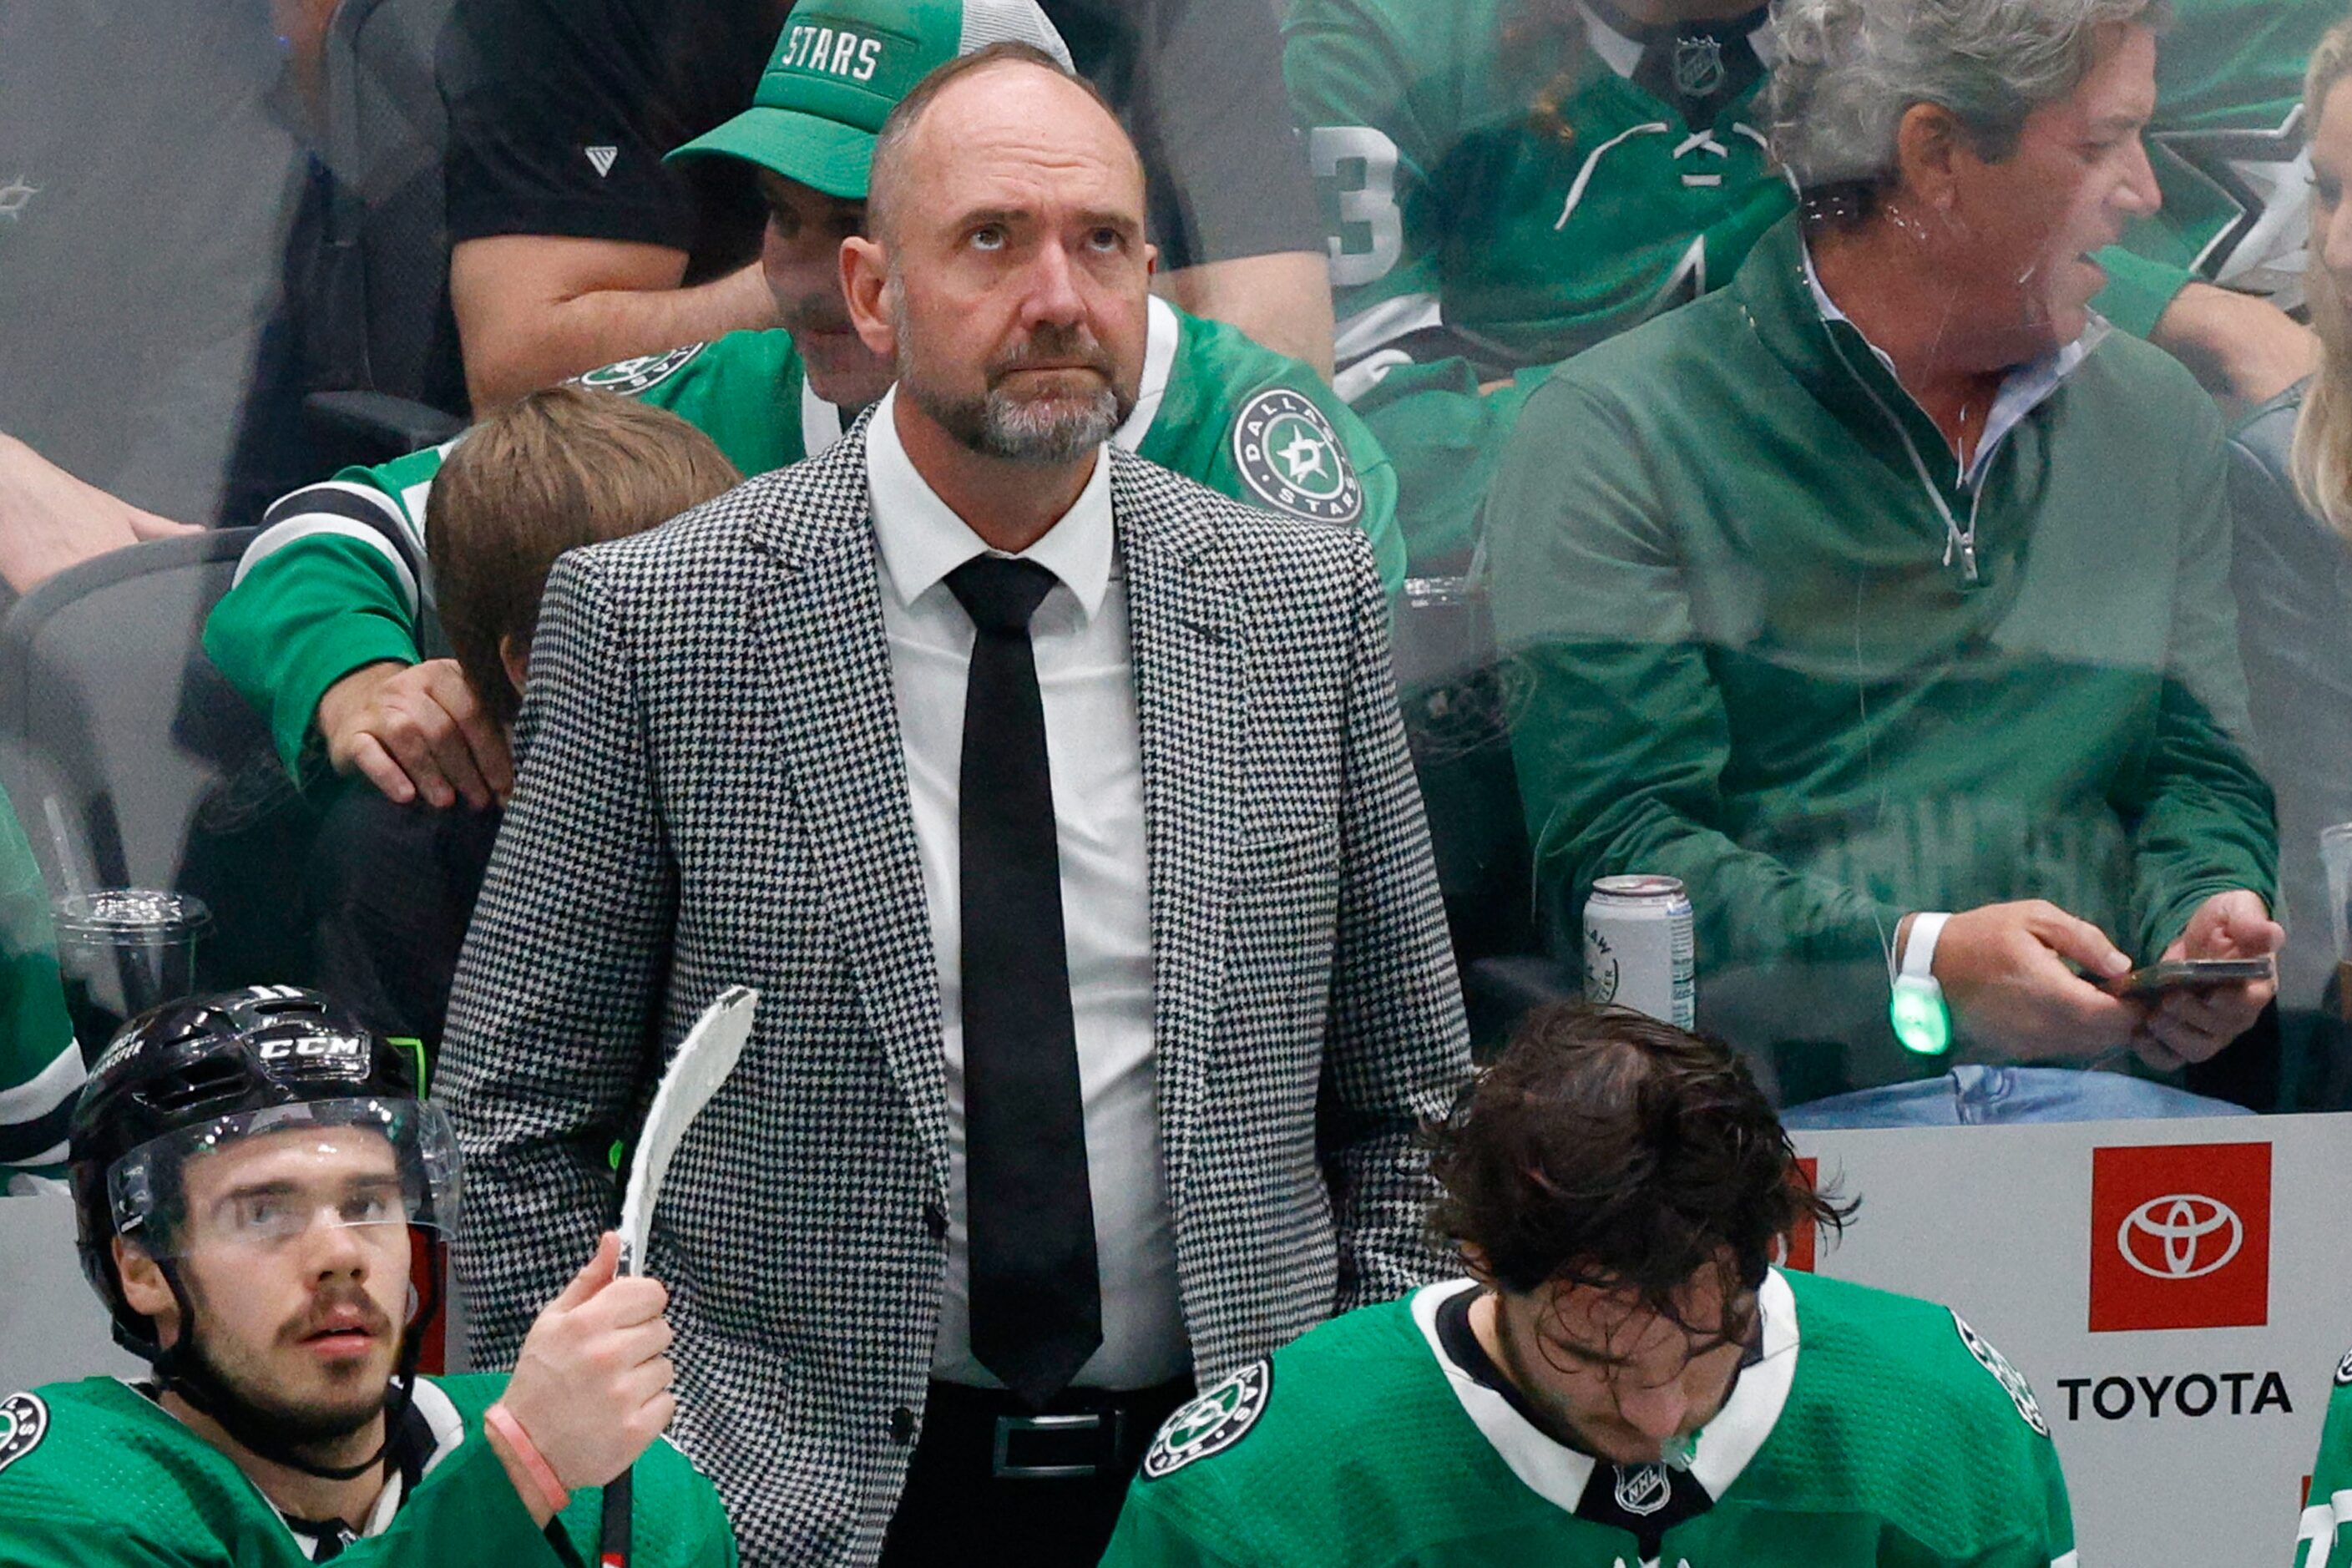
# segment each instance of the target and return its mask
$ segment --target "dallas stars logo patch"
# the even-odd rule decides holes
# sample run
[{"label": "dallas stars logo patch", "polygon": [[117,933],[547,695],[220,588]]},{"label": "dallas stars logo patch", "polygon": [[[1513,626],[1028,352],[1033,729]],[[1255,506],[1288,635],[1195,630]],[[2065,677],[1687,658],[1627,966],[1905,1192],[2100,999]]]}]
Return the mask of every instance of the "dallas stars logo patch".
[{"label": "dallas stars logo patch", "polygon": [[586,373],[576,378],[576,384],[594,390],[609,391],[623,395],[638,395],[673,375],[698,356],[707,345],[697,342],[656,355],[641,356],[617,362]]},{"label": "dallas stars logo patch", "polygon": [[1249,489],[1270,508],[1308,520],[1335,523],[1352,523],[1362,514],[1362,488],[1329,421],[1309,397],[1292,390],[1276,387],[1258,394],[1241,409],[1233,427],[1233,448],[1237,467]]},{"label": "dallas stars logo patch", "polygon": [[1250,1430],[1269,1401],[1271,1382],[1271,1363],[1260,1361],[1177,1410],[1158,1431],[1141,1463],[1141,1475],[1147,1479],[1163,1479],[1196,1460],[1233,1447]]},{"label": "dallas stars logo patch", "polygon": [[17,1393],[0,1402],[0,1471],[30,1452],[38,1445],[49,1427],[49,1415],[44,1401],[30,1393]]},{"label": "dallas stars logo patch", "polygon": [[2347,1351],[2338,1364],[2334,1380],[2337,1386],[2352,1385],[2352,1351]]},{"label": "dallas stars logo patch", "polygon": [[2038,1434],[2047,1438],[2052,1433],[2026,1379],[1995,1349],[1954,1311],[1951,1315],[1958,1335],[1973,1358],[1998,1380],[2023,1420]]}]

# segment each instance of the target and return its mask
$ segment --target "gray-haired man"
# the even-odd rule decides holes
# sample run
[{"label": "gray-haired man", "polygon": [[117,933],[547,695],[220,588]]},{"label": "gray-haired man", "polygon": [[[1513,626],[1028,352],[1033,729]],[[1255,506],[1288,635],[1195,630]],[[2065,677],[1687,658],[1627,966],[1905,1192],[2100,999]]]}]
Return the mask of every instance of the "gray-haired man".
[{"label": "gray-haired man", "polygon": [[2105,274],[2090,256],[2159,199],[2138,137],[2156,104],[2154,11],[2144,0],[1783,0],[1772,16],[1774,149],[1801,191],[1801,210],[1759,243],[1731,288],[1575,360],[1535,397],[1490,500],[1500,630],[1528,678],[1515,747],[1543,886],[1564,914],[1601,875],[1637,870],[1679,875],[1697,908],[1701,997],[1715,1027],[1772,1059],[1790,1100],[1938,1072],[1948,1016],[1966,1047],[1950,1079],[1841,1108],[1846,1118],[1959,1121],[2213,1108],[2131,1079],[2017,1071],[2006,1064],[2134,1052],[2159,1069],[2212,1056],[2252,1022],[2271,982],[2131,1000],[2095,984],[2160,957],[2265,957],[2278,945],[2270,795],[2235,740],[2245,710],[2229,600],[2219,419],[2183,370],[2089,310]]}]

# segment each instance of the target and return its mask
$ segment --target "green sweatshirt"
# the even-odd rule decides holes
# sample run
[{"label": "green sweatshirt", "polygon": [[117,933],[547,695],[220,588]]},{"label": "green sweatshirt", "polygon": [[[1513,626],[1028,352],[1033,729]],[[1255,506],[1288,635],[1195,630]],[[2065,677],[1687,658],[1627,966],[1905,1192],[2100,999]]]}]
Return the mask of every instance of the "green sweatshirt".
[{"label": "green sweatshirt", "polygon": [[[1564,937],[1596,877],[1639,870],[1681,877],[1695,905],[1703,1017],[1712,979],[1773,993],[1805,1038],[1886,1041],[1884,948],[1903,913],[2041,896],[2100,926],[2128,952],[2155,956],[2208,896],[2239,887],[2273,899],[2276,858],[2270,792],[2240,746],[2246,704],[2229,590],[2221,430],[2210,403],[2172,359],[2126,333],[2105,334],[1963,478],[1940,434],[1851,325],[1822,320],[1793,217],[1761,240],[1729,288],[1573,360],[1533,396],[1488,504],[1498,639],[1516,667],[1515,752],[1545,905]],[[1961,522],[1975,515],[1977,582],[1967,584],[1937,500]],[[1902,1077],[1882,1064],[1851,1078]]]},{"label": "green sweatshirt", "polygon": [[[235,585],[206,621],[205,648],[233,686],[269,719],[281,757],[296,772],[320,698],[340,678],[368,663],[419,659],[419,619],[432,599],[424,531],[425,502],[447,447],[411,454],[373,468],[352,468],[278,500],[240,563]],[[1145,458],[1241,500],[1317,525],[1360,527],[1370,539],[1384,584],[1394,593],[1402,582],[1406,549],[1396,524],[1396,480],[1370,432],[1308,365],[1263,347],[1234,327],[1189,315],[1152,300],[1138,411],[1113,439]],[[808,384],[788,332],[750,331],[603,368],[580,380],[669,409],[708,433],[742,473],[752,477],[823,452],[855,416],[822,400]]]}]

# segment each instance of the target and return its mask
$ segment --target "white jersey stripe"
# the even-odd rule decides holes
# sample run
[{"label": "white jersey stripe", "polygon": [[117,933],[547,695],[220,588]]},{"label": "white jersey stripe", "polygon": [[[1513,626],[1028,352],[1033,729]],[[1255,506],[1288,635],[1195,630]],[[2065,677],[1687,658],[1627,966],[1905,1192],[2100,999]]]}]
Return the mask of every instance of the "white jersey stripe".
[{"label": "white jersey stripe", "polygon": [[31,1123],[50,1113],[79,1092],[87,1079],[80,1047],[69,1037],[64,1047],[38,1075],[12,1088],[0,1089],[0,1126]]},{"label": "white jersey stripe", "polygon": [[1181,325],[1172,307],[1155,296],[1148,298],[1148,327],[1146,354],[1136,404],[1129,419],[1110,437],[1114,444],[1129,452],[1137,451],[1151,426],[1163,400],[1181,334]]},{"label": "white jersey stripe", "polygon": [[323,513],[305,513],[273,525],[253,542],[240,560],[232,584],[233,588],[260,561],[300,539],[320,535],[338,535],[363,542],[382,553],[392,563],[411,616],[420,613],[420,592],[416,576],[400,552],[380,530],[350,520]]},{"label": "white jersey stripe", "polygon": [[360,521],[348,507],[356,501],[359,513],[380,515],[383,525],[420,555],[424,552],[421,525],[412,522],[396,500],[375,487],[347,480],[332,479],[305,486],[274,501],[265,513],[263,529],[240,558],[235,579],[241,582],[247,572],[282,545],[276,538],[278,528],[312,515],[346,516]]},{"label": "white jersey stripe", "polygon": [[1385,300],[1350,316],[1339,324],[1335,339],[1335,360],[1345,366],[1410,334],[1444,326],[1442,301],[1433,293],[1409,293]]},{"label": "white jersey stripe", "polygon": [[2336,1510],[2326,1503],[2315,1503],[2305,1508],[2300,1518],[2296,1545],[2309,1544],[2312,1551],[2298,1563],[2298,1568],[2327,1568],[2337,1527]]}]

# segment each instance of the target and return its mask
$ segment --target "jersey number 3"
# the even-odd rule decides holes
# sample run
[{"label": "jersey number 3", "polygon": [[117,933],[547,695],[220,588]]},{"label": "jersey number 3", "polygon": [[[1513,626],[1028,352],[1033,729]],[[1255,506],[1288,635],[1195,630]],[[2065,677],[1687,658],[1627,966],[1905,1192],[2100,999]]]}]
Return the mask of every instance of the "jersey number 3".
[{"label": "jersey number 3", "polygon": [[1340,232],[1328,239],[1332,285],[1342,288],[1366,284],[1381,277],[1397,263],[1402,249],[1402,224],[1395,195],[1395,176],[1400,153],[1388,134],[1366,126],[1318,126],[1309,132],[1308,152],[1315,177],[1338,182],[1345,173],[1356,176],[1354,184],[1336,184]]}]

